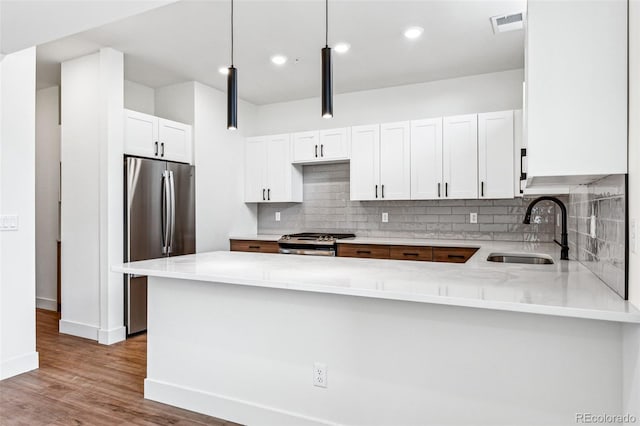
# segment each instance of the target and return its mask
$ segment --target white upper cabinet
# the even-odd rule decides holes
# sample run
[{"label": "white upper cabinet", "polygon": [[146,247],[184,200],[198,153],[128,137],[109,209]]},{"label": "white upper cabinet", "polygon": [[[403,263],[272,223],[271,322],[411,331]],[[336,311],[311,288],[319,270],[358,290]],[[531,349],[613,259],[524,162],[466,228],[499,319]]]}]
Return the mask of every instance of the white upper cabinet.
[{"label": "white upper cabinet", "polygon": [[478,187],[479,198],[495,199],[506,198],[514,198],[514,111],[507,111],[478,114]]},{"label": "white upper cabinet", "polygon": [[380,194],[378,186],[380,181],[380,125],[367,125],[365,126],[356,126],[351,128],[351,151],[350,174],[350,200],[376,200]]},{"label": "white upper cabinet", "polygon": [[411,142],[411,199],[421,200],[438,199],[443,195],[442,189],[443,173],[443,153],[442,118],[437,118],[433,119],[417,120],[411,122],[411,134],[410,138]]},{"label": "white upper cabinet", "polygon": [[443,164],[444,198],[457,199],[471,199],[478,198],[478,163],[477,114],[444,117],[443,121]]},{"label": "white upper cabinet", "polygon": [[313,162],[319,158],[319,131],[309,131],[307,132],[301,132],[292,134],[293,142],[293,162],[298,163],[304,163]]},{"label": "white upper cabinet", "polygon": [[192,143],[191,126],[169,120],[158,118],[158,139],[160,143],[160,157],[170,160],[187,163],[192,163]]},{"label": "white upper cabinet", "polygon": [[358,126],[352,127],[351,144],[350,194],[351,200],[398,200],[410,198],[410,127],[409,122],[401,122],[378,125]]},{"label": "white upper cabinet", "polygon": [[410,189],[411,179],[410,165],[411,161],[410,138],[410,122],[387,123],[380,126],[380,199],[403,200],[410,199],[411,193]]},{"label": "white upper cabinet", "polygon": [[627,173],[627,1],[594,1],[582,2],[529,0],[528,7],[526,32],[525,67],[526,94],[525,99],[525,118],[528,165],[527,188],[551,185],[586,183],[605,175]]},{"label": "white upper cabinet", "polygon": [[350,143],[351,135],[350,128],[338,128],[336,129],[320,130],[320,158],[325,161],[333,161],[348,160],[350,157]]},{"label": "white upper cabinet", "polygon": [[349,160],[350,146],[350,128],[338,128],[328,130],[301,132],[293,134],[293,163],[306,164],[326,162],[344,161]]},{"label": "white upper cabinet", "polygon": [[245,142],[245,202],[302,202],[302,174],[300,168],[292,165],[291,158],[291,138],[289,134],[247,138]]},{"label": "white upper cabinet", "polygon": [[129,110],[124,110],[124,154],[188,163],[192,163],[192,129],[190,125],[184,124]]}]

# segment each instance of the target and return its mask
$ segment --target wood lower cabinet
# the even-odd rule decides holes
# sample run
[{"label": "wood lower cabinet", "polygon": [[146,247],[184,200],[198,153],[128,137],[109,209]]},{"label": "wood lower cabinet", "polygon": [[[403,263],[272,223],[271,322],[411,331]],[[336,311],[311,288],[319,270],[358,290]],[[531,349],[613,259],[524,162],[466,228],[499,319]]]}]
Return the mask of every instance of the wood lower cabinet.
[{"label": "wood lower cabinet", "polygon": [[383,259],[390,259],[390,246],[386,245],[376,245],[354,244],[338,244],[337,256],[346,257],[368,258]]},{"label": "wood lower cabinet", "polygon": [[433,261],[439,262],[458,263],[464,263],[472,257],[478,249],[476,248],[445,247],[433,247]]},{"label": "wood lower cabinet", "polygon": [[344,257],[370,258],[379,259],[407,260],[420,261],[430,261],[454,263],[465,263],[479,249],[475,248],[455,247],[436,247],[409,245],[379,245],[338,243],[337,256]]},{"label": "wood lower cabinet", "polygon": [[428,261],[432,261],[432,247],[416,246],[396,246],[390,246],[390,259],[401,260]]},{"label": "wood lower cabinet", "polygon": [[230,250],[233,251],[251,252],[270,253],[279,253],[279,247],[277,242],[273,241],[249,240],[235,240],[231,239],[230,242]]}]

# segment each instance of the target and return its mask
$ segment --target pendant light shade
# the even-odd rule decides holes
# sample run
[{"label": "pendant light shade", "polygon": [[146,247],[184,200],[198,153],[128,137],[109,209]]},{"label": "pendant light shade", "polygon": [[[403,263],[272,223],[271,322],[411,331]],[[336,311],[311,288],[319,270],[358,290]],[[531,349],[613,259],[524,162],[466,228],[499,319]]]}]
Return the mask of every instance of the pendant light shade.
[{"label": "pendant light shade", "polygon": [[234,66],[234,30],[233,32],[234,17],[233,0],[231,0],[231,65],[228,69],[227,84],[227,129],[232,130],[237,130],[237,91],[238,85],[237,70]]},{"label": "pendant light shade", "polygon": [[328,0],[325,0],[325,31],[326,29],[325,47],[321,50],[322,66],[322,91],[321,95],[322,101],[322,118],[333,118],[333,96],[332,73],[332,53],[331,49],[328,45]]},{"label": "pendant light shade", "polygon": [[227,83],[227,128],[230,130],[237,130],[237,89],[238,83],[237,74],[237,70],[234,66],[230,66],[228,70]]},{"label": "pendant light shade", "polygon": [[321,53],[322,57],[322,114],[323,118],[333,118],[333,99],[332,92],[333,94],[332,81],[332,53],[331,48],[327,47],[323,48]]}]

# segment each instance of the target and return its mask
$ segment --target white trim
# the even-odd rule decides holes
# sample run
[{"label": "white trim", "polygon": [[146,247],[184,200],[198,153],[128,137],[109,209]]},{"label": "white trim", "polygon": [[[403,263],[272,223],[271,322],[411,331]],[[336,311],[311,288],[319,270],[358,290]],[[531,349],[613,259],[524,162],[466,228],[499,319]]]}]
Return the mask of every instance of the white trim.
[{"label": "white trim", "polygon": [[99,327],[95,326],[71,321],[62,319],[59,322],[59,332],[62,334],[67,334],[92,340],[97,341],[98,339],[98,335]]},{"label": "white trim", "polygon": [[109,345],[123,341],[126,339],[126,328],[124,326],[108,330],[100,329],[98,332],[98,343],[106,345]]},{"label": "white trim", "polygon": [[57,300],[53,299],[46,298],[36,297],[36,308],[41,309],[53,311],[57,311]]},{"label": "white trim", "polygon": [[1,362],[0,365],[0,380],[2,380],[39,368],[39,355],[36,351],[18,356]]},{"label": "white trim", "polygon": [[338,425],[329,421],[312,417],[226,396],[216,394],[147,378],[144,383],[144,398],[212,416],[226,420],[243,424],[258,425],[300,426],[311,425]]}]

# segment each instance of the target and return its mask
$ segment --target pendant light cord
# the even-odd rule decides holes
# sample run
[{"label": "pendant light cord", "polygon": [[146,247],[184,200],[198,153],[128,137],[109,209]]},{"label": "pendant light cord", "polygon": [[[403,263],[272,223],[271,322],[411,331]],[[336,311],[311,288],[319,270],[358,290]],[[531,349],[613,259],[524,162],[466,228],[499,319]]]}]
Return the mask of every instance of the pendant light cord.
[{"label": "pendant light cord", "polygon": [[233,68],[234,62],[234,30],[233,32],[234,26],[234,2],[235,1],[231,0],[231,65]]},{"label": "pendant light cord", "polygon": [[325,43],[325,47],[328,47],[328,0],[325,0],[325,17],[326,33],[325,31],[326,36]]}]

